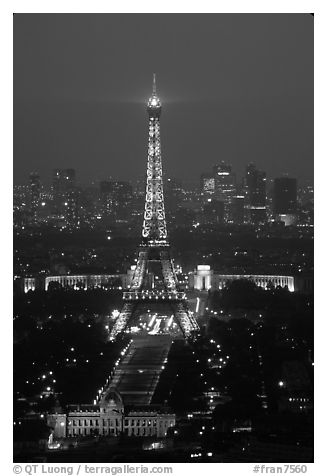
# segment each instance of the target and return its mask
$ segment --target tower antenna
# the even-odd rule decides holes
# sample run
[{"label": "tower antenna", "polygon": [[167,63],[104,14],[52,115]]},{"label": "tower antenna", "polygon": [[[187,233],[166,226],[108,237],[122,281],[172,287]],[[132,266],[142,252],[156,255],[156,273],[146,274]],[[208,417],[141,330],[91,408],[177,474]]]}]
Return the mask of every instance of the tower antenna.
[{"label": "tower antenna", "polygon": [[153,73],[153,95],[156,95],[156,75],[157,74]]}]

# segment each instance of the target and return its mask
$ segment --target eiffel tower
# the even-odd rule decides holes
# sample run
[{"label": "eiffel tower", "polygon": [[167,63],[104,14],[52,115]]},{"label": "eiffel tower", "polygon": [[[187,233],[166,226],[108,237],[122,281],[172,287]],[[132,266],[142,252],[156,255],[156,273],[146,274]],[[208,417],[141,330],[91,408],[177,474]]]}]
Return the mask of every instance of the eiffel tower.
[{"label": "eiffel tower", "polygon": [[[142,242],[139,248],[137,261],[129,289],[123,292],[123,307],[111,330],[109,338],[113,340],[142,313],[145,307],[153,309],[164,308],[167,316],[172,315],[185,338],[190,338],[198,329],[198,324],[188,308],[186,294],[178,289],[178,283],[170,253],[170,247],[167,237],[167,229],[165,215],[162,170],[160,133],[160,125],[161,103],[156,90],[156,79],[154,73],[152,94],[147,105],[147,110],[149,117],[148,149],[145,206],[142,234]],[[150,279],[154,274],[156,279]]]}]

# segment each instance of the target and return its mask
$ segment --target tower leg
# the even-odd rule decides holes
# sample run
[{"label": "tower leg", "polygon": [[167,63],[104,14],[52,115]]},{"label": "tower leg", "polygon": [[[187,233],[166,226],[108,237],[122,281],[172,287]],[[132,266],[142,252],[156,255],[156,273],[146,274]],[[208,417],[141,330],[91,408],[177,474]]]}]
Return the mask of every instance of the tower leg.
[{"label": "tower leg", "polygon": [[198,324],[194,318],[184,302],[177,302],[172,304],[173,308],[174,316],[175,320],[178,324],[182,331],[185,338],[189,338],[195,331],[199,330]]},{"label": "tower leg", "polygon": [[115,339],[119,333],[123,332],[131,318],[135,307],[135,303],[124,303],[123,307],[112,328],[109,336],[109,340],[115,340]]}]

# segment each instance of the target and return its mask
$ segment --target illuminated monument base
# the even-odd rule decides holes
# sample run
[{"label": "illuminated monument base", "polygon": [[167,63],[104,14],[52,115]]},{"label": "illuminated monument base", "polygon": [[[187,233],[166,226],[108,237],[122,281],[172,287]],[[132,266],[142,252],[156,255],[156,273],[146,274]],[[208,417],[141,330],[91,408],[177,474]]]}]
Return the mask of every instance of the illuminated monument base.
[{"label": "illuminated monument base", "polygon": [[[159,314],[165,317],[164,321],[166,330],[174,331],[174,327],[178,327],[185,338],[193,337],[198,330],[198,326],[193,314],[189,309],[185,292],[179,290],[177,277],[175,273],[173,261],[170,256],[170,252],[169,245],[166,240],[154,241],[145,245],[141,245],[129,288],[123,294],[123,306],[113,326],[110,331],[110,340],[114,340],[119,334],[129,328],[135,327],[138,318],[146,312],[153,315]],[[172,326],[173,321],[177,326]]]},{"label": "illuminated monument base", "polygon": [[133,317],[125,329],[125,334],[131,334],[131,336],[138,335],[159,335],[166,334],[171,335],[177,338],[184,336],[179,326],[175,321],[172,309],[167,309],[167,305],[158,303],[154,308],[149,308],[147,304],[139,305],[137,310],[134,314]]}]

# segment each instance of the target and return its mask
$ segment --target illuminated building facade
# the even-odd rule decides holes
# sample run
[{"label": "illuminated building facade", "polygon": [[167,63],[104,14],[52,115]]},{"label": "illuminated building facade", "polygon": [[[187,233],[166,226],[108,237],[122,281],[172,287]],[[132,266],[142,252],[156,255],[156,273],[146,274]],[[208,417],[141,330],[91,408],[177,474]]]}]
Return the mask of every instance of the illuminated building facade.
[{"label": "illuminated building facade", "polygon": [[72,287],[75,289],[92,289],[92,288],[109,286],[120,279],[123,287],[127,282],[127,275],[123,274],[115,274],[111,275],[103,274],[101,275],[70,275],[48,276],[45,279],[45,290],[47,291],[50,283],[57,283],[64,287]]},{"label": "illuminated building facade", "polygon": [[227,164],[223,161],[222,161],[213,167],[213,172],[215,187],[215,191],[214,195],[216,200],[224,202],[225,206],[225,221],[231,221],[231,207],[232,199],[236,192],[236,177],[234,172],[233,174],[231,165]]},{"label": "illuminated building facade", "polygon": [[213,167],[213,173],[215,185],[215,195],[217,199],[221,199],[227,201],[231,199],[235,192],[235,188],[236,180],[235,175],[232,171],[231,165],[227,164],[223,161],[222,161]]},{"label": "illuminated building facade", "polygon": [[34,277],[25,277],[27,278],[23,278],[22,282],[24,294],[30,291],[35,291],[36,289],[36,278]]},{"label": "illuminated building facade", "polygon": [[[214,274],[209,265],[198,265],[196,271],[190,274],[188,284],[191,289],[203,290],[216,289],[222,289],[228,281],[238,279],[251,279],[259,286],[266,288],[268,283],[274,286],[287,286],[289,290],[299,291],[308,294],[313,293],[313,279],[312,275],[304,275],[300,274],[295,276],[271,275],[260,275],[250,274],[246,275],[226,274]],[[126,274],[98,275],[68,275],[48,276],[44,278],[38,277],[26,277],[21,279],[21,287],[24,293],[38,289],[48,291],[50,283],[57,283],[63,287],[69,287],[73,289],[93,289],[99,287],[127,288],[131,284],[136,267],[134,264]],[[154,286],[154,274],[149,274],[148,279],[152,286]]]},{"label": "illuminated building facade", "polygon": [[[160,128],[161,102],[157,94],[155,76],[154,74],[153,83],[153,90],[147,105],[147,110],[149,118],[148,147],[145,206],[142,233],[143,238],[139,251],[136,265],[130,286],[123,294],[123,307],[110,333],[110,339],[113,340],[144,311],[144,304],[148,307],[157,304],[165,304],[167,308],[167,318],[172,313],[184,337],[190,337],[198,328],[196,321],[188,307],[185,293],[179,291],[173,262],[170,256],[170,247],[167,238],[167,231],[164,201],[161,151]],[[154,273],[155,277],[154,283],[147,278],[149,273]]]},{"label": "illuminated building facade", "polygon": [[215,180],[213,176],[211,175],[202,174],[201,177],[201,194],[205,201],[208,198],[212,197],[215,191]]},{"label": "illuminated building facade", "polygon": [[68,405],[66,413],[59,412],[55,413],[49,413],[47,416],[47,423],[49,427],[53,429],[53,436],[57,438],[95,436],[118,436],[123,433],[127,436],[151,436],[161,438],[167,436],[168,429],[175,426],[176,416],[162,407],[157,409],[154,407],[125,409],[122,397],[117,391],[111,390],[100,403],[91,405],[84,404]]},{"label": "illuminated building facade", "polygon": [[227,275],[219,274],[215,274],[209,265],[198,265],[196,270],[189,277],[189,287],[200,291],[217,290],[223,289],[229,281],[232,281],[240,279],[247,279],[253,281],[258,286],[267,289],[271,286],[275,287],[279,286],[288,288],[290,292],[294,292],[295,288],[295,280],[294,276],[270,275],[258,275],[250,274],[246,275],[226,274]]},{"label": "illuminated building facade", "polygon": [[76,290],[81,289],[85,290],[97,288],[125,288],[129,286],[131,282],[135,267],[133,265],[131,270],[128,270],[126,274],[96,274],[62,275],[57,275],[42,277],[25,277],[21,279],[21,286],[24,293],[38,289],[48,291],[52,283],[55,283],[64,288],[71,288]]}]

